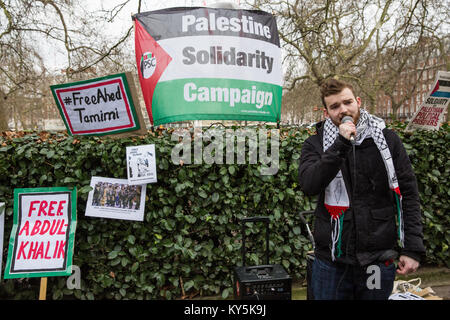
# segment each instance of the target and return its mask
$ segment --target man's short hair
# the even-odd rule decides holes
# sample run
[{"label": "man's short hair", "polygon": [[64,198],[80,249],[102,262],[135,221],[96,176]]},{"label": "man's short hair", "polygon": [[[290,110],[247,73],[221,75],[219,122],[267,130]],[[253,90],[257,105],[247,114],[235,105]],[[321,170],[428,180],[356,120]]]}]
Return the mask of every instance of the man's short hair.
[{"label": "man's short hair", "polygon": [[326,79],[321,85],[320,89],[322,102],[324,107],[326,108],[325,99],[325,97],[336,94],[340,93],[343,89],[348,88],[352,91],[353,95],[356,97],[353,87],[351,84],[335,79]]}]

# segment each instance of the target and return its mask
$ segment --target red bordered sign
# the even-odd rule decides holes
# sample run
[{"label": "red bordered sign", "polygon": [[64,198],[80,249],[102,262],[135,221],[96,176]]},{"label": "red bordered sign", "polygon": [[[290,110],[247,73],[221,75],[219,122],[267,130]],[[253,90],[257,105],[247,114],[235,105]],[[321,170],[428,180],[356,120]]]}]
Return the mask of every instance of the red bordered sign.
[{"label": "red bordered sign", "polygon": [[104,77],[66,84],[50,86],[56,103],[68,131],[70,135],[99,135],[114,134],[141,129],[127,78],[125,73],[121,73]]}]

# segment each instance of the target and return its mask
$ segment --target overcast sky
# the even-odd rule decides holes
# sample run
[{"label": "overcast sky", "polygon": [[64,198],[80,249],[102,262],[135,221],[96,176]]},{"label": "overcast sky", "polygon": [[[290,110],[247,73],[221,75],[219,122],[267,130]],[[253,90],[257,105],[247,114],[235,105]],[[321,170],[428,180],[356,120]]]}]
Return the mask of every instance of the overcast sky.
[{"label": "overcast sky", "polygon": [[[139,0],[131,0],[122,9],[112,23],[106,24],[99,27],[105,35],[111,38],[111,42],[123,36],[132,25],[131,15],[137,13]],[[240,5],[242,0],[152,0],[143,0],[141,4],[141,12],[152,11],[172,7],[178,7],[209,6],[219,2],[231,2]],[[67,65],[67,60],[65,50],[62,44],[59,48],[53,45],[49,46],[47,42],[38,41],[40,50],[43,54],[46,66],[49,70],[54,71],[60,70]],[[102,0],[98,1],[86,0],[75,0],[75,5],[92,12],[103,10],[107,11],[126,1],[124,0]],[[134,51],[134,46],[130,49]]]},{"label": "overcast sky", "polygon": [[[231,2],[239,5],[241,1],[239,0],[189,0],[143,0],[141,6],[141,12],[151,11],[165,8],[174,7],[181,7],[206,6],[214,4],[218,2]],[[119,25],[123,24],[126,29],[131,25],[131,15],[137,13],[138,0],[132,0],[124,7],[116,24]],[[89,1],[89,5],[92,5],[94,10],[95,8],[99,9],[103,7],[104,9],[111,8],[125,1],[121,0],[102,0],[100,1]]]}]

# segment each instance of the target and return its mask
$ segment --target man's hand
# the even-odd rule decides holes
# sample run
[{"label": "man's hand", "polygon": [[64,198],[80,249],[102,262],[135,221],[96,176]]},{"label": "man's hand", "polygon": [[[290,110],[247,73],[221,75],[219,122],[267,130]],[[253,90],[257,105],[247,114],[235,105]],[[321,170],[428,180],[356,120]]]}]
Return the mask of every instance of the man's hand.
[{"label": "man's hand", "polygon": [[356,135],[356,125],[351,122],[347,122],[345,123],[341,123],[339,126],[339,134],[341,135],[348,140],[350,140],[350,136],[353,134],[354,135]]},{"label": "man's hand", "polygon": [[419,262],[407,256],[402,255],[399,258],[397,273],[397,274],[404,275],[415,272],[418,268],[419,266]]}]

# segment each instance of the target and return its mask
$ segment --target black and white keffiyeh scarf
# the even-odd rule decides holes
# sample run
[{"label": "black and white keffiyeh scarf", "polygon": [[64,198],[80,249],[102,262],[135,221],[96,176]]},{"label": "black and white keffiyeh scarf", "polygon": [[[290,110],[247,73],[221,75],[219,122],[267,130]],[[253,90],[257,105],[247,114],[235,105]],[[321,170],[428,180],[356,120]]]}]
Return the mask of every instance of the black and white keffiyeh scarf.
[{"label": "black and white keffiyeh scarf", "polygon": [[[390,189],[393,190],[396,196],[398,212],[398,217],[399,237],[402,248],[404,244],[403,217],[401,203],[402,198],[399,187],[397,177],[395,171],[391,154],[382,131],[385,127],[385,123],[382,119],[370,114],[365,109],[360,109],[360,116],[356,127],[357,131],[354,144],[359,145],[367,138],[372,137],[381,155],[387,171]],[[350,205],[348,194],[340,169],[336,176],[325,189],[325,206],[331,216],[332,242],[331,253],[333,262],[335,259],[335,248],[338,252],[337,257],[341,256],[341,238],[344,214]],[[335,141],[339,133],[338,127],[334,125],[330,118],[326,118],[324,126],[323,143],[323,150],[326,151]]]}]

